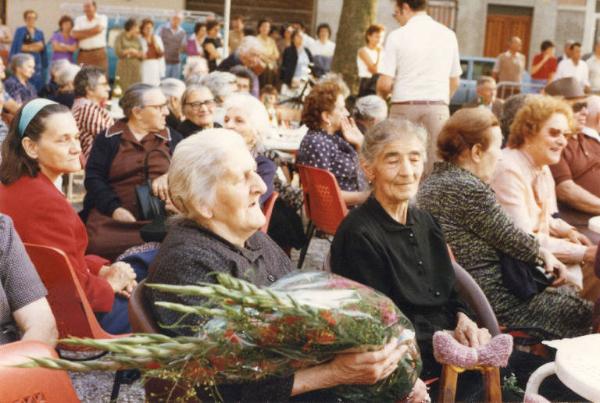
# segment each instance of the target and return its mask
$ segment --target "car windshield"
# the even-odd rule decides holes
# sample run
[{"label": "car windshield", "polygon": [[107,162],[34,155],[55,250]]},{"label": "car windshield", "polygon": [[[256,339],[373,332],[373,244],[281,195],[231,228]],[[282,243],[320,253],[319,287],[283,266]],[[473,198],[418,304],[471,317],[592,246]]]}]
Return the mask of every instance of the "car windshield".
[{"label": "car windshield", "polygon": [[478,80],[480,76],[484,75],[489,76],[493,75],[492,74],[493,69],[494,65],[494,62],[490,61],[473,61],[473,66],[472,79],[474,80]]}]

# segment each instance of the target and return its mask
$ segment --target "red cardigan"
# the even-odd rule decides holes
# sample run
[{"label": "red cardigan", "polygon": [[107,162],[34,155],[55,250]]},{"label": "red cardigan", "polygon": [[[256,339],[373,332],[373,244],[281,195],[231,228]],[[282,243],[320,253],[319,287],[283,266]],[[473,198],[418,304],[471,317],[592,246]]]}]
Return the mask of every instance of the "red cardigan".
[{"label": "red cardigan", "polygon": [[94,255],[84,256],[89,241],[86,230],[80,218],[64,196],[44,174],[40,173],[34,178],[24,175],[15,182],[9,185],[0,184],[0,212],[10,216],[14,222],[15,227],[23,242],[38,244],[58,248],[65,252],[76,272],[93,310],[97,312],[107,312],[111,310],[114,299],[114,292],[109,282],[97,275],[102,266],[110,263],[105,259]]}]

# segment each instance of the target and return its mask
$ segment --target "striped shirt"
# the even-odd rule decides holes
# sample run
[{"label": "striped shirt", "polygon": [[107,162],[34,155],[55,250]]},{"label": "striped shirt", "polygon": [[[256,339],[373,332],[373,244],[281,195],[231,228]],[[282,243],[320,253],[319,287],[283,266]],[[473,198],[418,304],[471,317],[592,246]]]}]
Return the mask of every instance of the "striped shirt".
[{"label": "striped shirt", "polygon": [[98,104],[83,97],[79,97],[75,101],[72,109],[72,113],[77,123],[80,133],[80,141],[83,155],[87,161],[92,145],[96,135],[110,127],[115,123],[109,112]]}]

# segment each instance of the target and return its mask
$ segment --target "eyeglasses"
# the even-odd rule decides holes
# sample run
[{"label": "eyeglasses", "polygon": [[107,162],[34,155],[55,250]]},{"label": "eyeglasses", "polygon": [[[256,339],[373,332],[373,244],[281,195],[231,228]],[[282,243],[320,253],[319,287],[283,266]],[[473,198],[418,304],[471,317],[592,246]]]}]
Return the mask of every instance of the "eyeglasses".
[{"label": "eyeglasses", "polygon": [[563,132],[562,130],[554,128],[549,128],[548,131],[549,132],[551,136],[555,137],[556,136],[562,135],[567,138],[573,136],[573,132]]},{"label": "eyeglasses", "polygon": [[572,105],[572,111],[576,113],[581,111],[582,109],[587,108],[587,102],[577,102]]},{"label": "eyeglasses", "polygon": [[156,105],[144,105],[143,108],[149,107],[147,108],[153,108],[159,110],[163,110],[168,109],[168,104],[166,103],[162,104]]},{"label": "eyeglasses", "polygon": [[198,110],[202,108],[203,106],[210,107],[214,106],[215,102],[214,99],[210,99],[205,101],[200,101],[187,103],[184,105],[189,106],[190,106],[192,110]]}]

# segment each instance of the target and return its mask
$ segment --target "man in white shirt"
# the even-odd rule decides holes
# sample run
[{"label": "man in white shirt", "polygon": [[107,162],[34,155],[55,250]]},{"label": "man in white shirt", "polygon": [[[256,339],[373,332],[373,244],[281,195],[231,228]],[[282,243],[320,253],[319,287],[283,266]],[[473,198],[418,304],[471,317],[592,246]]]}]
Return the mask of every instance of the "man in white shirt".
[{"label": "man in white shirt", "polygon": [[575,42],[570,48],[571,57],[563,59],[558,65],[557,71],[553,78],[553,81],[567,77],[574,77],[587,94],[590,90],[589,71],[587,63],[581,60],[581,43]]},{"label": "man in white shirt", "polygon": [[107,32],[108,20],[106,15],[101,15],[96,13],[97,8],[96,1],[86,0],[83,5],[84,15],[76,17],[72,33],[72,36],[79,41],[79,51],[77,63],[85,65],[92,65],[100,67],[106,72],[108,71],[108,62],[106,50],[107,42],[106,38]]},{"label": "man in white shirt", "polygon": [[591,57],[587,61],[589,72],[589,79],[592,92],[596,93],[600,92],[600,38],[596,40],[594,48],[594,52]]},{"label": "man in white shirt", "polygon": [[390,111],[390,118],[406,118],[414,123],[423,125],[429,133],[425,171],[425,176],[430,172],[436,157],[437,136],[449,116],[448,104],[451,97],[458,87],[461,71],[457,40],[454,32],[431,18],[426,12],[427,0],[396,0],[395,16],[401,27],[390,33],[387,39],[377,87],[378,94],[385,98],[391,93],[392,105]]}]

